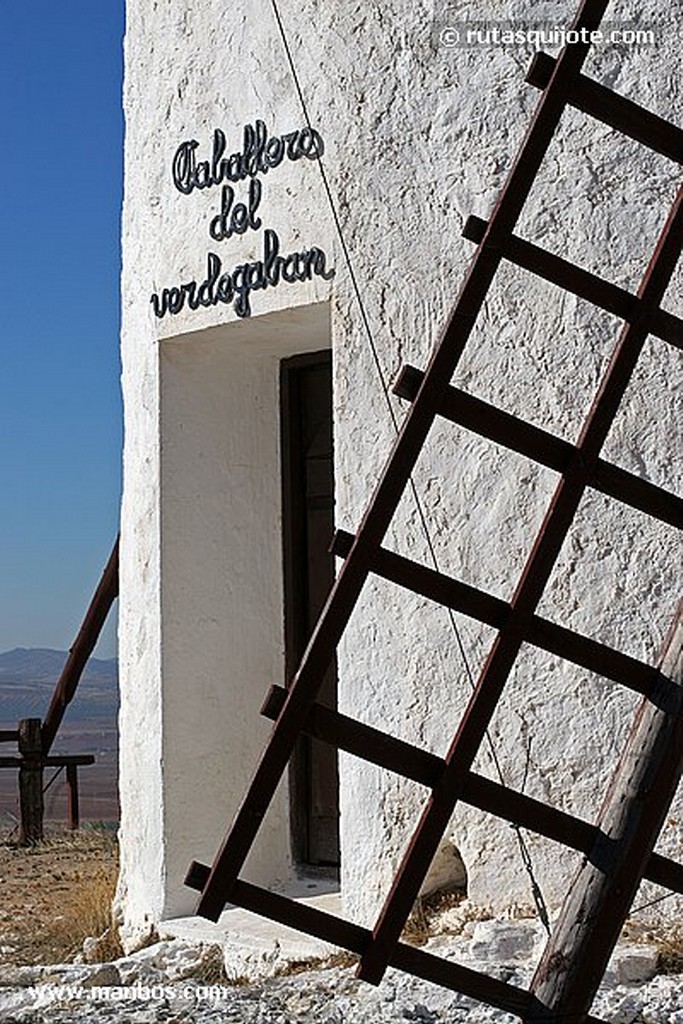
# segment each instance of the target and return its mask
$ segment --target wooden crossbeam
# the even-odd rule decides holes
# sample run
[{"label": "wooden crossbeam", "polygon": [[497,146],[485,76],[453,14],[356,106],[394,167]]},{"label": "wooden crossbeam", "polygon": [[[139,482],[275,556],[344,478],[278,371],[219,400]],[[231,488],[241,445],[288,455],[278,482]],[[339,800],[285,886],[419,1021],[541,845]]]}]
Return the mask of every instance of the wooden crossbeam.
[{"label": "wooden crossbeam", "polygon": [[660,672],[660,680],[669,690],[672,683],[678,691],[678,706],[666,712],[645,700],[637,711],[632,728],[599,813],[595,841],[571,885],[563,907],[533,979],[531,989],[545,1008],[544,1014],[532,1018],[540,1024],[557,1020],[584,1021],[622,928],[683,773],[683,604],[666,644]]},{"label": "wooden crossbeam", "polygon": [[[435,786],[445,767],[444,759],[315,702],[304,730],[307,734],[376,765],[431,788]],[[464,781],[461,796],[463,802],[586,854],[594,848],[599,838],[599,830],[596,826],[470,771]],[[683,866],[668,858],[652,853],[647,863],[643,877],[683,894]],[[285,703],[287,691],[284,687],[272,686],[260,712],[275,722]]]},{"label": "wooden crossbeam", "polygon": [[[650,698],[663,699],[660,687],[655,694],[653,686],[657,674],[655,667],[535,614],[530,617],[523,639],[530,644],[567,660]],[[381,547],[374,553],[369,570],[382,578],[454,610],[463,613],[497,629],[503,629],[512,612],[512,605],[479,589]],[[335,534],[331,547],[333,554],[347,555],[353,546],[353,535],[339,529]]]},{"label": "wooden crossbeam", "polygon": [[[40,762],[43,767],[57,767],[86,766],[94,764],[96,759],[94,755],[88,754],[86,755],[50,755],[46,757],[41,757]],[[15,770],[21,767],[25,759],[20,756],[16,755],[14,756],[4,756],[0,757],[0,769],[6,768]]]},{"label": "wooden crossbeam", "polygon": [[[567,469],[576,450],[574,445],[516,416],[498,408],[456,387],[448,386],[443,393],[438,409],[439,415],[536,462],[556,472],[562,473]],[[602,459],[598,459],[590,487],[679,529],[683,528],[683,500],[671,492]],[[394,384],[393,390],[396,395],[410,400],[414,399],[424,378],[423,372],[411,366],[404,366]],[[679,332],[683,340],[683,320]]]},{"label": "wooden crossbeam", "polygon": [[[677,163],[683,163],[683,131],[675,125],[586,76],[581,74],[576,77],[568,101],[570,105],[610,126]],[[526,82],[539,89],[545,89],[550,82],[556,63],[554,58],[544,53],[536,53],[526,77]]]},{"label": "wooden crossbeam", "polygon": [[[505,259],[518,266],[624,320],[631,321],[639,315],[639,300],[637,296],[512,233],[502,244],[502,253]],[[683,320],[663,309],[657,309],[648,313],[650,333],[678,348],[683,348]],[[476,243],[481,242],[486,232],[487,221],[472,215],[467,220],[463,229],[463,236]]]}]

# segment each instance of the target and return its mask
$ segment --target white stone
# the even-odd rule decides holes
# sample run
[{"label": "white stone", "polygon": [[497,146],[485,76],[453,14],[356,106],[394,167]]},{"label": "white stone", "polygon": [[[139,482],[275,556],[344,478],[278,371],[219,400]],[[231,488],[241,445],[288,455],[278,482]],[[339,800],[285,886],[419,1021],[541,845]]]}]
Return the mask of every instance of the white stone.
[{"label": "white stone", "polygon": [[508,922],[496,920],[489,920],[476,923],[469,946],[469,953],[472,958],[494,964],[506,965],[512,961],[529,958],[541,941],[541,931],[535,922]]},{"label": "white stone", "polygon": [[[200,918],[189,918],[166,921],[163,926],[163,934],[175,936],[182,941],[221,944],[226,973],[229,979],[255,979],[271,977],[292,962],[304,962],[325,959],[337,951],[333,946],[318,939],[271,922],[239,908],[231,908],[223,913],[218,924],[214,925]],[[288,894],[304,904],[331,914],[340,915],[340,899],[337,893],[301,896],[299,890],[293,887]]]},{"label": "white stone", "polygon": [[466,888],[466,874],[463,862],[457,850],[451,842],[442,842],[434,857],[424,882],[418,895],[424,897],[442,890],[457,890]]},{"label": "white stone", "polygon": [[87,988],[116,986],[121,984],[121,976],[115,963],[100,964],[69,964],[39,967],[34,983],[43,986],[77,986]]},{"label": "white stone", "polygon": [[23,1011],[31,1008],[36,1002],[34,990],[28,989],[5,989],[0,986],[0,1019],[9,1020],[16,1019],[15,1015]]},{"label": "white stone", "polygon": [[116,961],[116,965],[121,976],[122,984],[129,985],[145,982],[155,978],[163,978],[172,983],[186,977],[190,971],[198,968],[207,953],[207,946],[202,943],[192,943],[173,939],[156,943],[132,955]]},{"label": "white stone", "polygon": [[0,965],[0,988],[4,988],[29,987],[34,985],[41,969],[36,967],[24,966]]},{"label": "white stone", "polygon": [[607,986],[620,985],[641,984],[649,981],[656,975],[659,955],[655,948],[645,945],[618,945],[613,953],[606,970],[603,983]]}]

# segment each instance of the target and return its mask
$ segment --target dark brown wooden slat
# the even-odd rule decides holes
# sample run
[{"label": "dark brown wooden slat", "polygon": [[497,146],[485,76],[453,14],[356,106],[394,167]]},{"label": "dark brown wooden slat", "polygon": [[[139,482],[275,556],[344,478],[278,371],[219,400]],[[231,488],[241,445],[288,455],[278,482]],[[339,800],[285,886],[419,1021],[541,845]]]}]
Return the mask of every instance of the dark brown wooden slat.
[{"label": "dark brown wooden slat", "polygon": [[[576,79],[568,101],[570,105],[614,128],[677,163],[683,163],[683,131],[675,125],[611,90],[581,73]],[[550,55],[538,52],[533,58],[525,80],[537,89],[545,89],[550,81],[557,61]]]},{"label": "dark brown wooden slat", "polygon": [[19,730],[0,730],[0,742],[18,742],[19,734]]},{"label": "dark brown wooden slat", "polygon": [[[639,300],[635,295],[516,235],[511,235],[502,242],[502,254],[505,259],[545,280],[590,302],[596,306],[629,322],[639,315]],[[658,308],[648,312],[648,332],[678,348],[683,348],[683,320],[668,312]],[[465,223],[463,234],[468,240],[478,243],[483,239],[487,228],[487,221],[472,215]]]},{"label": "dark brown wooden slat", "polygon": [[[438,414],[503,446],[558,472],[562,472],[570,462],[574,449],[571,444],[528,422],[495,407],[473,395],[449,385],[444,391],[438,406]],[[415,400],[424,376],[423,371],[409,365],[403,367],[393,387],[394,394],[411,401]]]},{"label": "dark brown wooden slat", "polygon": [[[596,275],[518,236],[512,235],[503,241],[501,248],[502,256],[509,261],[561,288],[572,293],[625,320],[630,320],[636,311],[638,304],[636,296]],[[467,218],[462,231],[463,237],[476,244],[481,244],[488,226],[487,220],[472,215]]]},{"label": "dark brown wooden slat", "polygon": [[440,986],[463,994],[478,1001],[530,1020],[534,1018],[538,1010],[537,1002],[527,991],[456,963],[443,957],[432,954],[423,949],[398,942],[391,956],[390,965],[413,975]]},{"label": "dark brown wooden slat", "polygon": [[[85,766],[94,764],[96,759],[94,755],[50,755],[41,759],[41,763],[43,767],[60,767],[72,765]],[[14,756],[4,756],[0,757],[0,768],[12,768],[16,769],[20,767],[23,761],[22,756],[16,755]]]},{"label": "dark brown wooden slat", "polygon": [[[510,1013],[524,1015],[535,1012],[538,1008],[536,1002],[527,991],[479,972],[405,944],[399,942],[392,958],[392,966]],[[238,879],[234,884],[231,895],[231,903],[268,919],[314,936],[331,944],[361,955],[372,938],[369,930],[308,905]],[[210,874],[209,866],[194,862],[185,880],[187,885],[200,891],[204,888]]]},{"label": "dark brown wooden slat", "polygon": [[[511,611],[511,605],[480,590],[383,548],[379,548],[373,557],[370,566],[372,572],[389,581],[498,629],[503,629]],[[532,615],[524,637],[528,643],[620,684],[642,695],[650,696],[657,673],[653,667],[601,643],[537,615]],[[343,557],[350,551],[353,543],[353,535],[345,531],[336,531],[331,547],[332,552]],[[657,700],[662,694],[657,690]]]},{"label": "dark brown wooden slat", "polygon": [[41,732],[41,721],[37,718],[19,720],[19,750],[21,757],[19,772],[19,795],[20,817],[18,842],[20,846],[28,846],[41,842],[43,838],[43,820],[44,804],[42,783],[43,779]]},{"label": "dark brown wooden slat", "polygon": [[596,640],[592,639],[537,615],[532,615],[525,637],[527,642],[548,652],[569,661],[651,699],[661,700],[661,690],[653,691],[653,685],[657,676],[655,668]]},{"label": "dark brown wooden slat", "polygon": [[[649,314],[658,308],[678,262],[683,236],[683,193],[680,189],[638,290],[639,310],[635,318],[624,326],[578,439],[575,456],[559,482],[511,602],[511,612],[497,636],[469,704],[446,757],[447,766],[418,823],[372,934],[373,942],[360,961],[359,976],[375,984],[381,979],[426,873],[459,798],[460,789],[486,733],[526,635],[530,621],[543,594],[585,490],[594,474],[595,466],[647,338]],[[566,49],[552,76],[556,82]],[[481,248],[488,245],[488,231]],[[424,393],[425,382],[417,396]]]},{"label": "dark brown wooden slat", "polygon": [[615,465],[599,459],[590,486],[594,489],[634,508],[677,529],[683,528],[683,499],[664,489]]},{"label": "dark brown wooden slat", "polygon": [[683,865],[654,852],[650,857],[643,877],[674,892],[683,893]]},{"label": "dark brown wooden slat", "polygon": [[[507,603],[474,587],[456,580],[451,577],[380,547],[373,555],[370,562],[370,571],[413,592],[477,619],[496,628],[502,628],[510,609]],[[354,535],[342,530],[336,530],[331,546],[331,552],[341,557],[347,557],[353,547]]]},{"label": "dark brown wooden slat", "polygon": [[[468,393],[449,385],[445,390],[439,405],[439,415],[557,472],[564,472],[575,452],[575,446]],[[683,499],[670,492],[602,459],[597,459],[595,472],[588,486],[679,529],[683,528]],[[424,375],[413,366],[404,366],[393,387],[394,393],[408,400],[414,400]]]},{"label": "dark brown wooden slat", "polygon": [[49,755],[43,758],[43,763],[46,767],[69,766],[85,766],[94,764],[96,760],[95,755],[90,754],[88,755]]},{"label": "dark brown wooden slat", "polygon": [[[514,989],[514,1004],[510,998],[510,984],[501,982],[491,984],[494,980],[482,974],[475,978],[476,992],[482,994],[474,994],[465,986],[471,979],[462,973],[466,968],[459,967],[457,973],[451,969],[459,966],[446,959],[433,955],[422,949],[399,943],[396,947],[391,960],[391,965],[430,982],[471,996],[479,1001],[504,1009],[503,999],[509,1008],[508,1012],[520,1015],[527,1024],[535,1024],[542,1007],[535,999],[526,1000],[528,993],[524,990]],[[608,1024],[603,1019],[590,1015],[586,1017],[585,1024]],[[555,1020],[551,1024],[569,1024],[567,1017]],[[505,989],[499,989],[500,985],[506,985]],[[497,995],[498,1001],[493,1000]]]},{"label": "dark brown wooden slat", "polygon": [[[436,783],[444,767],[443,759],[379,730],[314,702],[304,732],[388,770],[393,771],[430,788]],[[285,703],[287,692],[284,687],[271,686],[260,712],[270,720],[276,721]]]},{"label": "dark brown wooden slat", "polygon": [[[445,767],[444,759],[316,703],[312,707],[305,729],[311,735],[353,755],[430,788],[435,785]],[[591,824],[470,771],[463,784],[462,801],[580,852],[588,853],[596,842],[597,828]],[[683,894],[683,865],[654,853],[647,864],[645,878]],[[260,712],[267,718],[276,721],[286,699],[285,687],[272,686]]]}]

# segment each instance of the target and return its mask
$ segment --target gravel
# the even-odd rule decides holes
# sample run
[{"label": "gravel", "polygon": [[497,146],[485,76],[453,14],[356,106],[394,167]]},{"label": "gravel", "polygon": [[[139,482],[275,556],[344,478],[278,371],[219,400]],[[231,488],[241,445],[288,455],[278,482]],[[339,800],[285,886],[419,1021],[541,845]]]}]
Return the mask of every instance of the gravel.
[{"label": "gravel", "polygon": [[[208,957],[215,963],[216,947],[196,948],[180,941],[165,942],[110,964],[73,964],[45,967],[4,968],[0,972],[0,1021],[18,1024],[71,1024],[80,1019],[92,1024],[324,1024],[510,1024],[515,1024],[517,1018],[474,1002],[465,997],[392,970],[378,988],[356,980],[353,967],[321,967],[249,983],[208,985],[196,979]],[[618,948],[592,1011],[611,1024],[683,1024],[683,974],[658,975],[656,951],[640,945]],[[529,984],[542,938],[529,923],[511,926],[509,922],[481,922],[469,936],[441,936],[431,941],[428,948],[523,987]]]}]

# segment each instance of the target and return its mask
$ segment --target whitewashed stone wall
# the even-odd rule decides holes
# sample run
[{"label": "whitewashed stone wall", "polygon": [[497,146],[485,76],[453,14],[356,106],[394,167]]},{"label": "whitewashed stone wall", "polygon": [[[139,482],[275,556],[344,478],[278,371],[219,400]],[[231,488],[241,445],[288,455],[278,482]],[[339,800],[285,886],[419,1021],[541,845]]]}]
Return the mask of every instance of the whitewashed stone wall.
[{"label": "whitewashed stone wall", "polygon": [[[125,103],[127,123],[123,250],[123,380],[126,424],[121,596],[122,870],[118,905],[130,940],[161,917],[190,911],[194,901],[181,880],[191,857],[211,858],[252,771],[266,735],[257,711],[267,686],[283,676],[277,415],[277,360],[302,349],[334,348],[337,525],[355,530],[392,444],[392,425],[313,160],[286,160],[261,176],[260,226],[217,243],[208,232],[220,205],[220,187],[178,192],[170,176],[173,156],[181,142],[196,139],[198,159],[208,158],[215,127],[225,131],[228,153],[241,148],[243,126],[261,119],[275,135],[300,129],[304,122],[268,0],[233,6],[221,0],[127,0]],[[459,234],[467,214],[488,216],[539,97],[523,80],[530,49],[446,49],[435,41],[431,3],[282,2],[281,10],[314,125],[325,140],[325,160],[385,376],[391,378],[405,361],[422,367],[447,318],[473,249]],[[567,112],[518,227],[519,234],[635,290],[672,199],[677,179],[672,164],[577,113]],[[453,382],[574,441],[615,341],[618,321],[511,267],[502,267]],[[491,731],[506,783],[587,818],[594,815],[636,701],[619,687],[525,647]],[[444,752],[471,692],[445,611],[375,580],[367,586],[340,651],[340,709],[437,752]],[[442,569],[509,599],[555,484],[553,474],[452,426],[437,424],[415,474]],[[681,557],[671,530],[588,491],[543,601],[542,613],[641,658],[653,658],[674,610]],[[347,915],[368,923],[380,905],[425,797],[418,787],[342,756],[342,891]],[[607,455],[631,471],[679,492],[680,361],[663,342],[651,340],[607,444]],[[228,268],[260,258],[266,229],[277,231],[283,252],[321,247],[336,276],[254,291],[250,321],[225,302],[156,318],[149,295],[186,281],[203,281],[210,251]],[[646,0],[636,10],[665,20],[654,48],[615,47],[592,55],[585,70],[607,85],[668,118],[680,108],[680,48],[674,28],[677,11]],[[498,908],[530,904],[530,888],[509,827],[462,806],[449,832],[465,860],[472,899]],[[277,798],[251,863],[252,877],[274,883],[291,873],[285,791]],[[532,836],[529,845],[546,899],[556,905],[576,861],[571,854]],[[424,561],[427,547],[411,500],[406,497],[386,543]],[[492,632],[464,619],[458,626],[475,677],[491,642]],[[573,3],[526,4],[525,15],[567,25]],[[661,847],[682,856],[681,803],[673,810]],[[476,18],[520,16],[519,5],[489,1],[476,7]],[[667,307],[680,313],[680,273],[667,296]],[[630,18],[637,5],[614,3],[609,19]],[[497,778],[486,749],[476,767]],[[249,192],[247,182],[234,186],[240,201]]]}]

